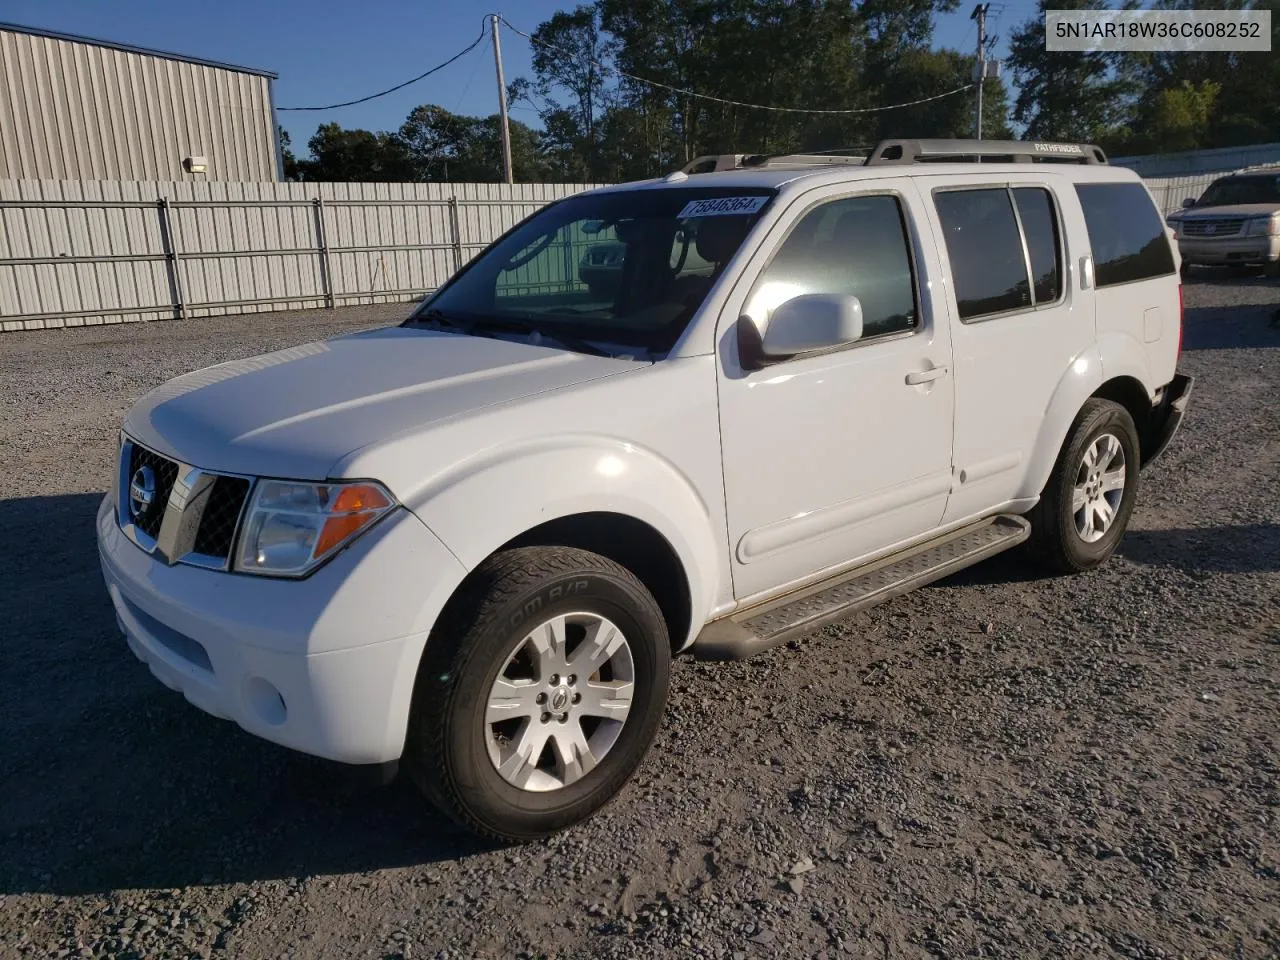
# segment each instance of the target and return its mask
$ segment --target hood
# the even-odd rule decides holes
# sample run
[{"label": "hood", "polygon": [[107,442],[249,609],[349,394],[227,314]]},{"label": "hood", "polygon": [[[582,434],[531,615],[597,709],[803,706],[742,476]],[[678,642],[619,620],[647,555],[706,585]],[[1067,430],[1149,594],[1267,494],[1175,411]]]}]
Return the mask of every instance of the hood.
[{"label": "hood", "polygon": [[1245,204],[1186,208],[1180,209],[1170,214],[1168,218],[1177,220],[1211,218],[1244,218],[1269,216],[1280,212],[1280,204],[1271,203]]},{"label": "hood", "polygon": [[337,461],[354,450],[476,410],[642,367],[648,363],[574,353],[546,346],[406,328],[390,328],[342,336],[207,368],[173,379],[141,398],[126,418],[125,429],[134,439],[167,455],[209,470],[300,479],[324,480]]}]

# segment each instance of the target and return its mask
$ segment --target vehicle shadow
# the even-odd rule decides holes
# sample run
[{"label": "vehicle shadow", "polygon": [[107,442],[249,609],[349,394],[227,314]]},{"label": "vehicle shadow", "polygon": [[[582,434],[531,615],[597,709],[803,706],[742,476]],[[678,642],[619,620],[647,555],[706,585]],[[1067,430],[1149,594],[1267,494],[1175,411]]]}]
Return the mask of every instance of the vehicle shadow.
[{"label": "vehicle shadow", "polygon": [[0,894],[43,892],[65,895],[356,872],[460,858],[488,848],[433,811],[403,779],[383,789],[349,769],[274,746],[200,712],[154,680],[121,639],[98,567],[94,520],[102,493],[0,501],[0,554],[10,559],[0,619],[4,650],[0,680],[0,768],[5,772],[0,798]]},{"label": "vehicle shadow", "polygon": [[[1280,524],[1259,523],[1182,529],[1128,530],[1117,548],[1117,555],[1136,564],[1174,568],[1189,572],[1261,573],[1280,572]],[[1024,544],[933,583],[926,589],[946,589],[1033,582],[1054,579],[1059,575],[1045,572],[1028,553]]]},{"label": "vehicle shadow", "polygon": [[[1184,311],[1183,349],[1187,351],[1237,349],[1280,348],[1280,288],[1273,279],[1242,279],[1235,280],[1234,285],[1245,287],[1269,287],[1275,290],[1275,301],[1270,304],[1247,303],[1228,307],[1187,306]],[[1210,282],[1192,278],[1189,283]]]},{"label": "vehicle shadow", "polygon": [[1144,565],[1174,568],[1188,572],[1263,573],[1280,572],[1280,524],[1254,523],[1182,529],[1129,530],[1119,546],[1118,553],[1126,559]]}]

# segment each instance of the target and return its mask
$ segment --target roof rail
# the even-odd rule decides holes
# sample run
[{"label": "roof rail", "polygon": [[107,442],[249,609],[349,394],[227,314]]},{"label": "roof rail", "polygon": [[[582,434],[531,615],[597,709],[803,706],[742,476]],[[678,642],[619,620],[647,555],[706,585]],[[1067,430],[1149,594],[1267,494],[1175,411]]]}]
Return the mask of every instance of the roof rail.
[{"label": "roof rail", "polygon": [[853,156],[830,154],[812,154],[797,153],[781,155],[749,154],[728,154],[699,156],[679,169],[686,174],[717,172],[726,170],[789,167],[806,167],[832,165],[866,165],[866,156]]},{"label": "roof rail", "polygon": [[1014,162],[1068,162],[1090,164],[1107,164],[1105,152],[1095,145],[1087,144],[1034,141],[1014,141],[955,139],[886,139],[877,144],[866,161],[866,165],[910,164],[915,162],[980,160],[984,158],[1005,159]]}]

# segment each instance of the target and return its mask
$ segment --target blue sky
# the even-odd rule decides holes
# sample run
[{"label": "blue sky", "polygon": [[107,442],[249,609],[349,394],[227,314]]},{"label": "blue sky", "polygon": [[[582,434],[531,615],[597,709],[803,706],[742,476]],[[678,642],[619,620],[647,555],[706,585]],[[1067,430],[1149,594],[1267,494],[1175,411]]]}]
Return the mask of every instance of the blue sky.
[{"label": "blue sky", "polygon": [[[520,0],[492,6],[453,0],[270,0],[211,0],[183,3],[172,0],[9,0],[0,7],[0,20],[266,69],[280,74],[275,91],[277,106],[326,104],[360,97],[399,83],[454,55],[478,36],[484,14],[497,11],[527,33],[559,9],[571,9],[579,0]],[[497,112],[496,83],[489,39],[485,43],[451,66],[421,82],[370,103],[333,111],[279,114],[299,153],[306,153],[305,143],[320,123],[335,121],[346,127],[395,130],[413,106],[429,101],[456,112],[481,115]],[[970,0],[963,0],[961,10],[939,19],[935,37],[937,45],[972,51],[976,42]],[[1011,30],[1035,12],[1034,0],[992,2],[993,32],[1001,37],[998,57]],[[506,30],[501,40],[507,80],[531,73],[528,42]],[[536,115],[524,107],[513,110],[513,118],[535,123]],[[733,91],[714,91],[732,97]]]}]

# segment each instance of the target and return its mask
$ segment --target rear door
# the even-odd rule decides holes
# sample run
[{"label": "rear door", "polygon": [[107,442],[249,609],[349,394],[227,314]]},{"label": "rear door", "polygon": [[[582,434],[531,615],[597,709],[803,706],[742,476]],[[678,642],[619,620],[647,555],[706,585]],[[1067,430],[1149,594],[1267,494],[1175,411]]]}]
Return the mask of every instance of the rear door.
[{"label": "rear door", "polygon": [[1069,254],[1085,230],[1073,198],[1060,195],[1073,187],[1056,177],[1013,174],[1007,177],[942,176],[921,182],[930,195],[931,219],[948,262],[947,306],[951,314],[955,375],[954,483],[944,519],[947,523],[998,509],[1019,495],[1051,396],[1074,359],[1095,340],[1093,293],[1070,283]]}]

